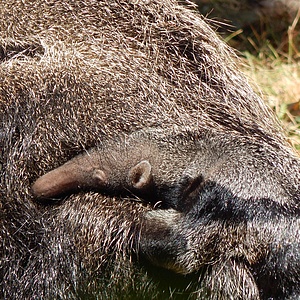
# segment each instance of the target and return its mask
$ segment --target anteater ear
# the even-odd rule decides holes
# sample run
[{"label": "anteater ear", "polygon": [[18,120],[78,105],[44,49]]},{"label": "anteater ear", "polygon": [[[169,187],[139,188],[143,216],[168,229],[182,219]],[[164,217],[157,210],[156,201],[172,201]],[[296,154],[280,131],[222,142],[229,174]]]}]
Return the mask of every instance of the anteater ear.
[{"label": "anteater ear", "polygon": [[153,184],[152,168],[148,160],[144,160],[139,163],[130,169],[128,174],[130,186],[131,184],[133,188],[140,190],[143,190],[148,188]]}]

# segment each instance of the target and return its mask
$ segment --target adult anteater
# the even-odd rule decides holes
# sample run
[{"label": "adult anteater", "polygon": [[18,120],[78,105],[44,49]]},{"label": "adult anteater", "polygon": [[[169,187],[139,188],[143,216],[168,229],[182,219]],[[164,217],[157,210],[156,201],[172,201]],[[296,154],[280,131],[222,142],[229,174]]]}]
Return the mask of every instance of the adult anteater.
[{"label": "adult anteater", "polygon": [[[1,222],[0,226],[1,280],[1,297],[7,299],[67,299],[90,298],[108,299],[229,298],[236,299],[295,298],[299,297],[299,161],[288,144],[272,115],[236,68],[234,55],[199,15],[173,1],[77,1],[5,1],[0,6],[1,58],[0,81],[1,129]],[[70,195],[61,202],[45,206],[33,200],[31,184],[40,176],[90,148],[103,144],[103,140],[113,140],[125,134],[140,135],[154,147],[163,177],[166,191],[176,191],[159,210],[155,201],[147,205],[132,196],[120,198],[93,192]],[[176,198],[182,186],[189,189],[188,197]],[[141,148],[136,147],[137,157]]]}]

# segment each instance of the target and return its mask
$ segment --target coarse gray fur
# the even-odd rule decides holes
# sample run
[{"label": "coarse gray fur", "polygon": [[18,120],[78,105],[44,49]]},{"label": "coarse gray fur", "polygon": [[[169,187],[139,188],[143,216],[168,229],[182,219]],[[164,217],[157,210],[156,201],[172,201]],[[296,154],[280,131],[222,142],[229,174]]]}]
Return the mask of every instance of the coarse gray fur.
[{"label": "coarse gray fur", "polygon": [[[174,1],[94,1],[41,1],[3,1],[0,5],[0,106],[1,186],[0,261],[1,299],[165,299],[296,299],[300,296],[299,271],[299,161],[270,112],[237,69],[235,55],[218,37],[201,16]],[[159,210],[133,197],[120,197],[91,192],[69,195],[61,202],[50,205],[40,204],[34,200],[31,187],[37,178],[62,165],[73,157],[107,141],[125,135],[147,137],[158,150],[157,155],[162,164],[158,170],[167,191],[175,191],[174,198],[167,194],[164,198],[172,200]],[[188,199],[177,201],[178,178],[200,178],[202,183]]]}]

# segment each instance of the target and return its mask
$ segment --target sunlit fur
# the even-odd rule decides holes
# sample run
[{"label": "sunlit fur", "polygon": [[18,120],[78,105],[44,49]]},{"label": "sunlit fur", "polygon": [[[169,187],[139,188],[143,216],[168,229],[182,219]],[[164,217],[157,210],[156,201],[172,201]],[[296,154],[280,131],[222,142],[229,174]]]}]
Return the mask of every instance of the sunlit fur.
[{"label": "sunlit fur", "polygon": [[[0,3],[0,172],[1,195],[0,236],[1,298],[10,299],[199,299],[291,299],[299,297],[299,161],[272,115],[237,68],[235,55],[220,39],[200,15],[172,0],[126,1],[67,0],[57,1],[8,1]],[[50,205],[41,205],[32,197],[31,186],[38,177],[61,165],[76,155],[122,134],[129,134],[144,131],[158,147],[166,182],[174,180],[180,170],[187,170],[186,176],[204,175],[204,185],[189,203],[171,203],[164,209],[157,209],[134,198],[115,198],[91,192],[74,194]]]}]

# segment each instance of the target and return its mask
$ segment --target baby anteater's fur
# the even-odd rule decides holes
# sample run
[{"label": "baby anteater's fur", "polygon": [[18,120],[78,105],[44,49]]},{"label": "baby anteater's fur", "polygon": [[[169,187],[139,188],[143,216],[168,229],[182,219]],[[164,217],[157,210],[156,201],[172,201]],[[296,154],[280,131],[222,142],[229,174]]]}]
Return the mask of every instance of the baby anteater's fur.
[{"label": "baby anteater's fur", "polygon": [[[181,207],[187,209],[192,196],[196,199],[198,195],[197,191],[203,182],[202,171],[198,175],[189,162],[202,154],[197,153],[196,147],[187,155],[186,160],[177,165],[175,170],[169,174],[168,170],[173,161],[181,161],[179,152],[181,139],[177,142],[169,133],[155,129],[154,131],[148,130],[138,131],[130,135],[123,135],[108,141],[104,141],[99,145],[91,150],[79,155],[57,168],[41,176],[32,186],[33,195],[43,203],[60,198],[73,192],[84,191],[93,191],[105,193],[111,195],[138,197],[144,201],[161,208]],[[167,149],[162,139],[168,139],[168,143],[176,143],[176,151]]]},{"label": "baby anteater's fur", "polygon": [[[299,159],[288,144],[272,115],[236,68],[234,54],[217,36],[201,16],[172,0],[160,1],[97,1],[93,0],[75,1],[9,1],[0,4],[0,160],[0,212],[0,277],[1,283],[0,298],[9,299],[98,299],[203,299],[296,299],[300,297],[299,192]],[[124,161],[123,173],[110,166],[113,175],[106,177],[105,169],[97,175],[105,183],[106,179],[124,182],[130,192],[118,197],[121,185],[97,193],[89,190],[89,184],[81,191],[49,205],[35,201],[31,191],[42,197],[55,197],[57,190],[48,187],[46,195],[42,185],[33,185],[40,176],[61,166],[75,156],[86,151],[106,151],[108,157],[120,152],[116,145],[128,150],[134,159],[132,165]],[[122,176],[144,161],[151,169],[150,181],[143,187],[138,167],[129,179]],[[128,136],[135,150],[128,148],[123,136]],[[78,187],[67,182],[66,186],[72,190]]]}]

